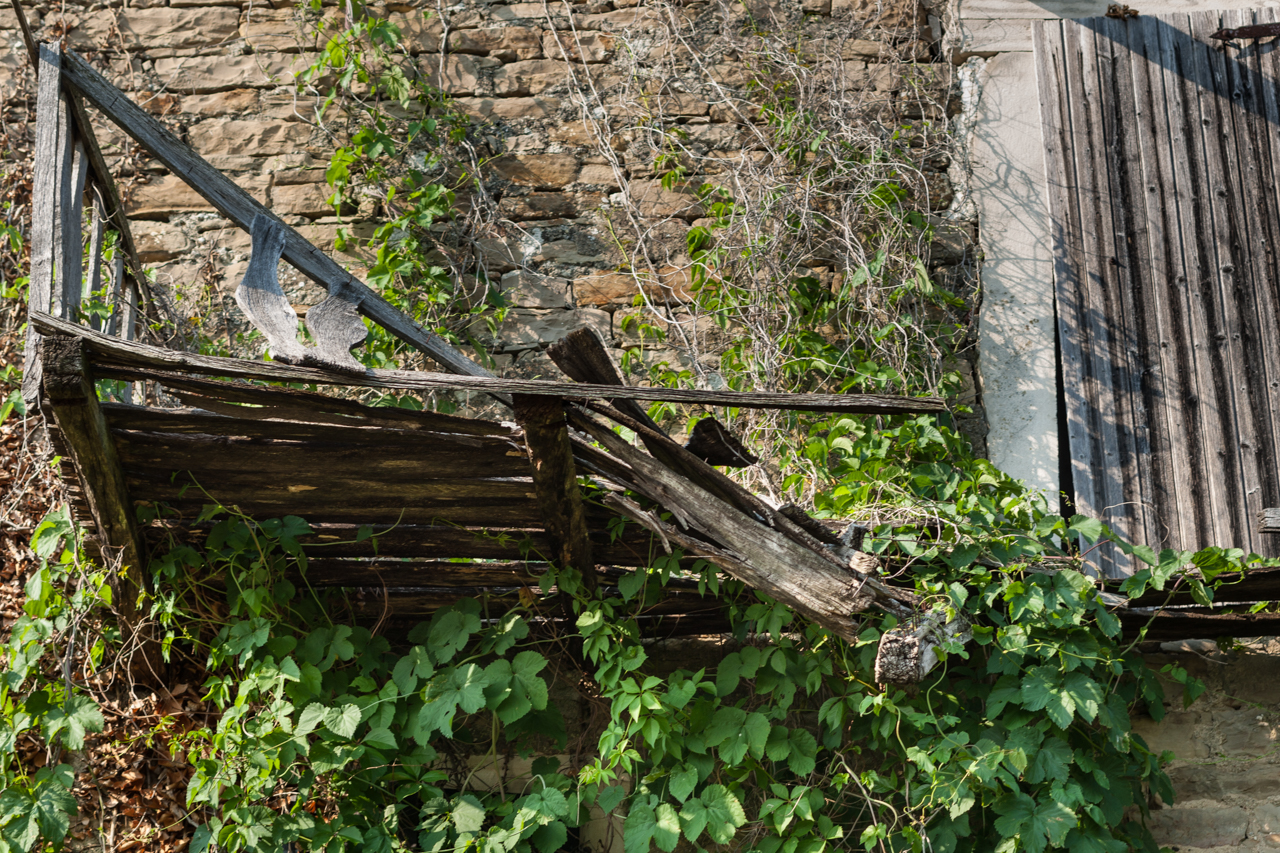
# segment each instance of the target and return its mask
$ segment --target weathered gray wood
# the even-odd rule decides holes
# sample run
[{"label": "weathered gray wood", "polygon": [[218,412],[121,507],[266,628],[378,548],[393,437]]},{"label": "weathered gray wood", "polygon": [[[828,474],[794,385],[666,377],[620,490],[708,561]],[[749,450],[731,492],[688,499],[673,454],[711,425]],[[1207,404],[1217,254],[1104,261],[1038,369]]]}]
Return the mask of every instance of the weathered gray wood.
[{"label": "weathered gray wood", "polygon": [[760,460],[753,454],[712,415],[698,421],[684,446],[692,454],[712,465],[739,468],[755,464]]},{"label": "weathered gray wood", "polygon": [[60,250],[55,257],[58,268],[57,277],[61,284],[62,317],[78,321],[84,294],[83,237],[83,202],[88,170],[83,143],[78,137],[69,109],[66,113],[68,138],[72,140],[72,150],[70,180],[64,185],[62,195],[59,201],[60,211],[59,244]]},{"label": "weathered gray wood", "polygon": [[54,421],[71,452],[79,482],[83,486],[101,542],[118,554],[120,571],[112,574],[116,586],[114,603],[130,627],[136,620],[136,597],[142,588],[145,554],[134,522],[133,503],[125,483],[124,475],[92,382],[82,340],[75,338],[47,337],[41,343],[41,360],[43,364],[43,390]]},{"label": "weathered gray wood", "polygon": [[[71,179],[73,145],[70,140],[67,97],[60,84],[61,50],[43,45],[40,49],[36,140],[32,194],[33,198],[29,299],[28,312],[57,312],[61,310],[61,256],[63,252],[60,204],[68,192],[67,185]],[[40,393],[41,367],[38,351],[40,335],[33,325],[28,324],[24,358],[23,396],[29,407],[37,405]]]},{"label": "weathered gray wood", "polygon": [[[1186,335],[1196,376],[1196,395],[1185,402],[1198,423],[1198,440],[1188,448],[1198,469],[1194,475],[1203,509],[1198,518],[1197,539],[1204,544],[1231,539],[1223,527],[1231,515],[1227,507],[1228,449],[1222,418],[1230,412],[1233,400],[1221,380],[1224,368],[1222,343],[1229,332],[1221,327],[1217,300],[1215,234],[1211,190],[1207,183],[1198,104],[1200,86],[1207,85],[1202,54],[1207,48],[1190,37],[1188,15],[1167,16],[1159,30],[1162,59],[1168,63],[1164,71],[1175,179],[1180,189],[1179,226],[1184,237],[1183,259],[1187,301]],[[1230,474],[1236,474],[1236,467],[1231,465]]]},{"label": "weathered gray wood", "polygon": [[66,322],[42,312],[32,312],[31,319],[37,330],[52,334],[69,334],[83,337],[100,374],[114,378],[139,378],[155,370],[282,382],[294,382],[412,390],[467,390],[491,393],[519,393],[575,399],[625,398],[639,400],[659,400],[716,406],[873,414],[897,414],[942,411],[946,407],[940,398],[907,398],[857,394],[829,395],[601,386],[403,371],[369,370],[362,377],[305,367],[180,353],[139,343],[128,343]]},{"label": "weathered gray wood", "polygon": [[[623,386],[625,383],[598,332],[588,326],[573,331],[548,347],[546,352],[559,369],[576,382],[603,385]],[[645,409],[632,400],[619,399],[609,401],[624,413],[665,435],[660,426],[649,417]]]},{"label": "weathered gray wood", "polygon": [[769,594],[845,639],[851,640],[858,634],[852,614],[873,606],[902,616],[910,614],[918,601],[912,593],[890,587],[874,576],[841,570],[825,557],[794,542],[790,538],[737,510],[630,445],[608,429],[588,418],[572,417],[573,426],[583,429],[637,473],[637,485],[645,496],[657,502],[687,528],[695,529],[741,557],[736,567],[722,566],[743,582]]},{"label": "weathered gray wood", "polygon": [[1256,442],[1253,407],[1247,403],[1249,380],[1241,335],[1252,311],[1240,312],[1245,290],[1253,288],[1252,267],[1241,242],[1251,227],[1243,205],[1245,194],[1235,139],[1237,128],[1222,52],[1208,48],[1209,35],[1220,28],[1219,13],[1192,12],[1189,21],[1189,34],[1195,42],[1189,46],[1199,109],[1197,128],[1204,159],[1201,193],[1213,221],[1213,231],[1206,237],[1214,273],[1209,280],[1217,288],[1206,288],[1202,298],[1211,340],[1210,353],[1216,376],[1215,388],[1221,409],[1213,422],[1220,425],[1225,444],[1217,444],[1224,514],[1215,521],[1216,542],[1233,542],[1249,550],[1251,542],[1245,512],[1251,499],[1257,511],[1260,485],[1256,454],[1242,452],[1242,443],[1252,447]]},{"label": "weathered gray wood", "polygon": [[1087,415],[1089,400],[1086,387],[1085,350],[1085,305],[1080,278],[1084,265],[1081,253],[1079,210],[1074,197],[1076,184],[1074,159],[1071,155],[1072,123],[1067,103],[1069,92],[1066,52],[1062,21],[1046,21],[1033,25],[1033,40],[1037,58],[1037,81],[1040,97],[1048,196],[1050,202],[1058,331],[1061,352],[1072,477],[1077,507],[1086,512],[1093,508],[1095,494],[1093,450]]},{"label": "weathered gray wood", "polygon": [[515,415],[525,434],[534,485],[548,533],[555,547],[553,563],[579,571],[586,587],[594,590],[597,584],[591,542],[577,479],[578,475],[566,423],[564,400],[515,394],[512,399]]},{"label": "weathered gray wood", "polygon": [[874,666],[874,679],[881,684],[914,684],[920,682],[939,663],[938,646],[948,642],[966,643],[972,638],[971,625],[962,617],[948,622],[942,613],[932,612],[912,619],[886,632],[880,639]]},{"label": "weathered gray wood", "polygon": [[1117,612],[1126,639],[1137,639],[1140,631],[1144,632],[1142,638],[1149,641],[1169,641],[1193,638],[1242,637],[1268,637],[1280,634],[1280,614],[1271,613],[1247,614],[1226,613],[1222,614],[1193,614],[1176,611],[1165,611],[1155,614],[1130,611]]},{"label": "weathered gray wood", "polygon": [[[1244,216],[1243,231],[1237,232],[1232,250],[1245,275],[1237,274],[1237,289],[1226,296],[1238,319],[1228,319],[1244,382],[1237,390],[1239,449],[1244,477],[1244,515],[1237,523],[1238,547],[1259,551],[1263,545],[1249,522],[1269,503],[1280,499],[1280,466],[1274,463],[1280,456],[1280,443],[1276,432],[1280,418],[1280,367],[1266,354],[1280,352],[1280,332],[1275,321],[1280,306],[1275,300],[1277,248],[1280,243],[1280,214],[1272,188],[1278,178],[1270,162],[1270,136],[1280,136],[1280,129],[1268,123],[1263,90],[1275,88],[1275,81],[1264,78],[1256,42],[1228,57],[1212,56],[1218,89],[1231,95],[1226,102],[1234,124],[1234,141],[1239,163],[1229,176],[1236,188],[1233,209]],[[1249,12],[1223,12],[1224,24],[1239,27],[1254,24],[1254,14]],[[1258,10],[1258,23],[1269,23],[1276,10]]]},{"label": "weathered gray wood", "polygon": [[[68,50],[63,75],[78,91],[222,213],[247,231],[258,214],[277,219],[250,195],[208,164],[158,122],[109,83],[78,54]],[[359,306],[360,313],[376,322],[405,342],[421,350],[450,371],[470,376],[487,377],[490,373],[389,304],[382,296],[360,283],[365,292]],[[301,272],[326,287],[352,279],[338,264],[287,225],[283,256]]]},{"label": "weathered gray wood", "polygon": [[327,364],[332,369],[360,372],[364,372],[365,367],[352,356],[351,351],[366,342],[367,330],[359,315],[359,306],[364,297],[364,292],[355,284],[353,278],[331,284],[327,298],[307,311],[305,322],[316,343],[316,353],[323,366]]},{"label": "weathered gray wood", "polygon": [[247,269],[235,292],[235,300],[250,322],[265,335],[271,356],[275,361],[297,365],[306,363],[306,354],[303,345],[297,340],[298,317],[279,284],[277,268],[285,242],[285,225],[260,213],[252,222],[252,251]]},{"label": "weathered gray wood", "polygon": [[310,423],[355,427],[386,427],[397,430],[414,430],[471,435],[519,436],[511,425],[430,411],[364,405],[355,401],[295,389],[250,385],[242,383],[200,379],[176,374],[155,374],[153,378],[180,399],[194,407],[236,418],[293,420]]},{"label": "weathered gray wood", "polygon": [[1271,507],[1269,508],[1264,508],[1260,513],[1257,520],[1258,528],[1262,533],[1275,534],[1280,534],[1280,507]]},{"label": "weathered gray wood", "polygon": [[[105,215],[99,189],[95,186],[90,188],[92,221],[88,256],[89,260],[89,267],[85,277],[84,293],[86,298],[102,289],[102,258],[105,233]],[[104,331],[107,324],[104,318],[94,315],[90,320],[90,327],[97,331]]]},{"label": "weathered gray wood", "polygon": [[[1172,176],[1165,95],[1159,69],[1152,61],[1159,54],[1158,39],[1149,19],[1125,23],[1131,62],[1134,132],[1126,135],[1126,157],[1142,198],[1133,203],[1135,230],[1131,238],[1136,252],[1147,259],[1135,268],[1147,337],[1144,343],[1144,396],[1151,432],[1153,514],[1148,516],[1148,544],[1162,549],[1187,540],[1196,513],[1184,484],[1191,481],[1191,464],[1183,450],[1190,440],[1182,407],[1170,402],[1187,398],[1186,384],[1193,372],[1185,362],[1186,349],[1176,346],[1183,301],[1172,271],[1182,265],[1174,259],[1181,257],[1180,233],[1176,226],[1178,198]],[[1167,226],[1166,217],[1172,218],[1173,227]]]}]

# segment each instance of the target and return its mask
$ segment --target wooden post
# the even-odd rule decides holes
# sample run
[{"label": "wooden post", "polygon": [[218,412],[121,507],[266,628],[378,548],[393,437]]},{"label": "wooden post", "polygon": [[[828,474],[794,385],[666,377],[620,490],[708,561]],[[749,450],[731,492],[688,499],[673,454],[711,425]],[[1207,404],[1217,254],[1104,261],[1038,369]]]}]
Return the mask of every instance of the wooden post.
[{"label": "wooden post", "polygon": [[[37,121],[32,194],[33,198],[30,279],[28,308],[30,312],[55,313],[55,294],[61,295],[60,279],[54,280],[64,272],[56,260],[63,250],[60,238],[61,226],[59,205],[72,178],[73,145],[70,138],[67,97],[60,84],[61,52],[57,46],[42,45],[39,50],[39,78],[37,96]],[[23,395],[29,409],[38,404],[41,377],[38,353],[40,335],[29,321],[24,356]]]},{"label": "wooden post", "polygon": [[556,548],[555,561],[561,565],[578,569],[588,589],[595,590],[597,583],[592,548],[578,484],[572,446],[568,434],[564,403],[562,399],[518,394],[513,396],[513,406],[517,420],[524,431],[529,454],[533,467],[533,481],[548,533]]},{"label": "wooden post", "polygon": [[121,570],[114,586],[115,605],[127,626],[136,622],[136,596],[142,587],[143,551],[119,458],[90,377],[82,339],[70,337],[46,337],[41,342],[40,359],[43,369],[43,388],[48,410],[72,458],[87,500],[104,554],[119,554]]}]

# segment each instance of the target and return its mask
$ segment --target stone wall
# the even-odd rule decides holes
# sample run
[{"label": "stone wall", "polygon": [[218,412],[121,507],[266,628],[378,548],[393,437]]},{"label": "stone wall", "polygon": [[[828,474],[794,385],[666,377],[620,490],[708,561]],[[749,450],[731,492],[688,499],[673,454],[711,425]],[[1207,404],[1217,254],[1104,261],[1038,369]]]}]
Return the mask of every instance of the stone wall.
[{"label": "stone wall", "polygon": [[1169,663],[1177,664],[1205,682],[1209,689],[1189,707],[1183,707],[1181,685],[1166,684],[1166,717],[1158,724],[1149,717],[1134,718],[1134,728],[1154,751],[1171,751],[1176,757],[1169,769],[1177,797],[1176,805],[1152,811],[1150,827],[1158,843],[1183,850],[1196,849],[1267,851],[1280,849],[1280,709],[1280,640],[1244,641],[1240,647],[1225,653],[1214,643],[1202,640],[1163,644],[1164,653],[1147,656],[1148,664],[1157,670]]},{"label": "stone wall", "polygon": [[[401,27],[413,63],[474,119],[470,164],[481,180],[459,187],[458,222],[437,228],[445,262],[465,288],[497,287],[512,307],[493,338],[483,324],[473,327],[499,371],[525,376],[557,375],[540,350],[573,328],[590,324],[617,347],[643,355],[635,364],[672,366],[703,382],[716,368],[715,323],[690,308],[690,262],[685,238],[691,226],[708,222],[694,189],[704,181],[734,187],[761,176],[778,181],[778,154],[759,117],[759,92],[772,85],[769,62],[790,54],[805,80],[821,80],[857,122],[865,118],[908,135],[921,156],[904,180],[935,221],[933,244],[918,246],[935,276],[957,292],[974,293],[974,224],[953,212],[945,127],[954,106],[950,65],[933,62],[939,32],[917,0],[758,0],[742,3],[597,0],[575,3],[462,1],[425,17],[411,0],[385,0],[371,9]],[[332,142],[317,117],[318,93],[298,92],[293,76],[312,62],[320,45],[315,21],[341,21],[337,7],[305,13],[279,0],[113,0],[92,5],[33,3],[27,13],[43,38],[59,34],[214,165],[321,247],[332,251],[338,224],[323,176]],[[248,262],[249,238],[105,121],[97,134],[119,170],[142,254],[181,318],[196,318],[234,353],[244,326],[229,296]],[[9,50],[0,59],[0,91],[31,84],[13,14],[0,9],[0,34]],[[851,263],[845,251],[816,249],[801,267],[833,287]],[[321,299],[319,288],[287,274],[286,288],[300,308]],[[689,173],[675,186],[664,188],[656,161],[665,151]],[[338,258],[360,275],[370,257],[351,245]],[[358,235],[361,217],[378,218],[373,204],[344,213]],[[980,416],[966,423],[980,449],[984,428]],[[10,104],[12,119],[25,119],[24,104]],[[968,361],[950,366],[971,377]]]}]

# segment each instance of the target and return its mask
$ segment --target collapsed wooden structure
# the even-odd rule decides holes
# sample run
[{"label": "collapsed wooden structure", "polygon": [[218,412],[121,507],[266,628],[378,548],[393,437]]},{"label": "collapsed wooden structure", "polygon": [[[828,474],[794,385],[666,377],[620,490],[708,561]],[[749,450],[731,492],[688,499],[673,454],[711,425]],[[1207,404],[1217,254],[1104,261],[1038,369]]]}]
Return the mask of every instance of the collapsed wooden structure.
[{"label": "collapsed wooden structure", "polygon": [[[549,350],[572,383],[498,379],[403,315],[291,229],[128,100],[76,53],[30,42],[39,77],[30,317],[25,391],[46,417],[80,521],[106,556],[119,560],[130,584],[141,587],[148,553],[175,525],[139,525],[137,505],[165,505],[185,536],[198,540],[205,528],[194,521],[203,505],[216,502],[260,518],[299,515],[316,531],[304,541],[310,584],[348,588],[358,615],[416,619],[463,596],[484,596],[492,615],[513,604],[550,564],[577,568],[588,585],[611,584],[629,567],[644,566],[676,547],[773,596],[847,640],[857,636],[861,613],[871,608],[901,616],[907,626],[891,645],[898,659],[885,661],[885,680],[918,679],[939,636],[964,638],[964,626],[930,623],[913,592],[887,584],[874,557],[849,549],[826,526],[793,507],[779,508],[752,494],[714,466],[752,462],[751,454],[709,417],[682,446],[649,419],[639,401],[871,414],[938,412],[944,401],[865,395],[799,395],[625,387],[597,336],[578,331]],[[268,339],[275,361],[255,362],[178,352],[133,341],[138,289],[144,284],[118,197],[80,100],[87,99],[231,220],[254,235],[252,262],[236,299]],[[467,390],[509,403],[515,423],[366,406],[350,400],[280,386],[285,383],[418,390]],[[1161,600],[1116,603],[1124,624],[1133,631],[1149,624],[1152,639],[1280,633],[1280,616],[1224,614],[1200,607],[1155,615]],[[719,633],[727,627],[717,601],[700,596],[695,580],[676,577],[639,619],[652,636]],[[367,370],[349,356],[365,334],[361,314],[434,359],[449,373]],[[108,222],[119,232],[128,262],[117,270],[112,321],[95,330],[75,322],[82,292],[100,287],[101,228]],[[303,346],[274,272],[281,257],[328,290],[329,298],[306,315],[316,345]],[[95,383],[100,379],[152,383],[183,403],[182,409],[99,401]],[[93,187],[89,271],[80,269],[85,185]],[[632,431],[644,450],[619,437],[614,424]],[[356,532],[368,524],[378,535],[363,540]]]}]

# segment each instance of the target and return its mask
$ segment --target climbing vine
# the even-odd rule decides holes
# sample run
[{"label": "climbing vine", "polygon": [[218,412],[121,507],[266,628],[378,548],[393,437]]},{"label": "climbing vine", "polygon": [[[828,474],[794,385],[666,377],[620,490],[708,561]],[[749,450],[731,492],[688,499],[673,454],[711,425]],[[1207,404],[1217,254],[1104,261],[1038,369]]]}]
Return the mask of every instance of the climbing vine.
[{"label": "climbing vine", "polygon": [[[303,519],[255,520],[213,504],[202,515],[213,526],[201,547],[179,544],[151,564],[156,593],[147,599],[166,660],[198,660],[216,720],[178,735],[158,726],[156,746],[192,768],[186,801],[198,828],[191,850],[276,851],[287,841],[306,849],[552,851],[577,848],[589,832],[619,832],[627,852],[728,846],[767,853],[837,850],[1154,850],[1142,822],[1151,796],[1173,799],[1161,761],[1130,728],[1131,713],[1163,714],[1165,691],[1099,598],[1096,585],[1054,543],[1087,548],[1110,533],[1096,521],[1052,517],[985,463],[958,468],[937,460],[955,436],[905,421],[896,435],[846,433],[843,454],[874,478],[877,444],[912,469],[877,468],[933,507],[942,537],[906,539],[904,527],[881,524],[866,542],[937,608],[973,620],[974,642],[946,647],[944,665],[911,689],[875,684],[872,671],[877,642],[893,618],[869,613],[856,642],[846,643],[703,563],[688,566],[676,553],[590,593],[573,572],[550,570],[512,601],[460,600],[404,632],[379,630],[355,618],[341,593],[309,584]],[[111,625],[109,573],[82,560],[64,511],[43,523],[33,543],[46,564],[28,583],[26,611],[8,643],[0,699],[4,769],[0,832],[6,851],[61,845],[74,809],[75,754],[103,721],[83,680],[90,671],[118,665],[119,635]],[[719,604],[730,628],[705,664],[693,670],[644,637],[637,617],[681,577]],[[1236,552],[1154,553],[1123,545],[1143,567],[1120,590],[1132,594],[1189,583],[1208,599],[1216,572],[1257,562]],[[39,768],[14,756],[17,743],[39,743],[49,759]],[[1168,666],[1164,677],[1185,684],[1188,702],[1201,687],[1182,670]],[[593,713],[566,713],[585,701]]]}]

